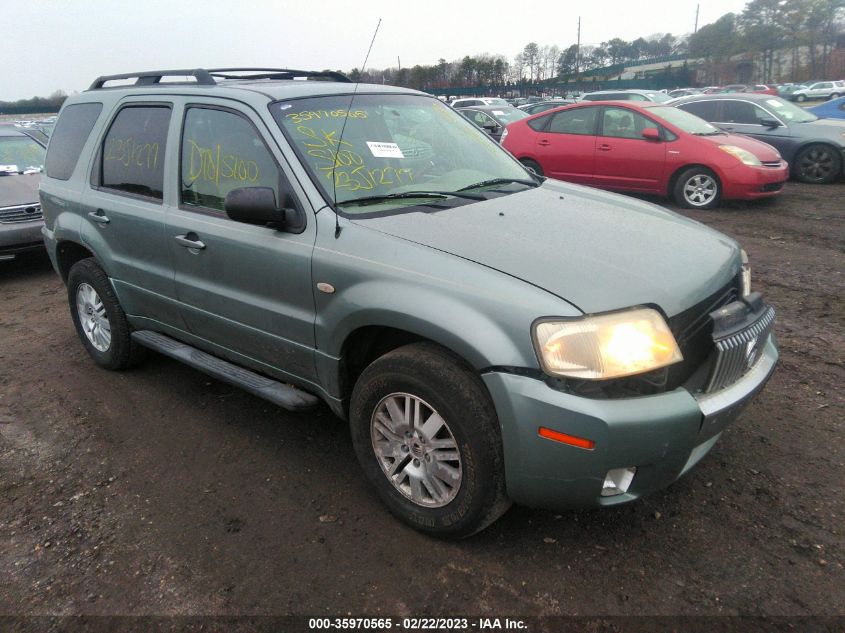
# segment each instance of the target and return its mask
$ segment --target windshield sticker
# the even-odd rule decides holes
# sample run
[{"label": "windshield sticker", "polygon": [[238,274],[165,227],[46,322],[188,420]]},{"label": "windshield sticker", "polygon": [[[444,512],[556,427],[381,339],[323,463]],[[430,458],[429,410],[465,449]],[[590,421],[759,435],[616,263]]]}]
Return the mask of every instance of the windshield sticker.
[{"label": "windshield sticker", "polygon": [[366,143],[374,157],[379,158],[404,158],[404,155],[399,147],[396,143],[374,142],[367,141]]},{"label": "windshield sticker", "polygon": [[284,104],[286,105],[282,105],[278,108],[281,110],[286,110],[291,108],[293,106],[289,104]]},{"label": "windshield sticker", "polygon": [[782,107],[782,103],[778,101],[773,99],[770,99],[766,101],[767,104],[773,107],[779,108]]},{"label": "windshield sticker", "polygon": [[494,115],[503,116],[505,115],[504,111],[498,110],[493,110],[493,113]]}]

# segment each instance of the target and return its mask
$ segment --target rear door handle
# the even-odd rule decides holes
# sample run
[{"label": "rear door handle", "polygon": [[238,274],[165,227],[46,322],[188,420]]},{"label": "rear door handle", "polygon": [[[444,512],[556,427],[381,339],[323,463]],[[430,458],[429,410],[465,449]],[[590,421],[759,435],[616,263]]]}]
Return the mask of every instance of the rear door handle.
[{"label": "rear door handle", "polygon": [[608,144],[602,144],[598,146],[598,150],[603,151],[610,151],[612,148],[612,146]]},{"label": "rear door handle", "polygon": [[104,213],[103,209],[97,209],[96,211],[90,212],[89,211],[88,215],[93,221],[103,225],[107,224],[111,221]]},{"label": "rear door handle", "polygon": [[551,141],[550,141],[546,139],[542,139],[538,141],[538,145],[543,146],[547,146],[551,144]]},{"label": "rear door handle", "polygon": [[186,248],[200,250],[204,249],[207,246],[201,241],[200,241],[195,233],[191,232],[186,234],[173,236],[177,243]]}]

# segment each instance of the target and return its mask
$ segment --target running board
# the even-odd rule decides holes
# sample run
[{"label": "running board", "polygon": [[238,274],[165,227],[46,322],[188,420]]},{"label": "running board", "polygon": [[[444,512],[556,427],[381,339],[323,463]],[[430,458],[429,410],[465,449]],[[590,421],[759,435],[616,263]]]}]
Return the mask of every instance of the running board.
[{"label": "running board", "polygon": [[290,411],[299,411],[312,408],[319,403],[319,398],[288,384],[274,380],[219,358],[160,333],[149,330],[133,331],[131,337],[138,343],[157,352],[182,362],[219,380],[233,385]]}]

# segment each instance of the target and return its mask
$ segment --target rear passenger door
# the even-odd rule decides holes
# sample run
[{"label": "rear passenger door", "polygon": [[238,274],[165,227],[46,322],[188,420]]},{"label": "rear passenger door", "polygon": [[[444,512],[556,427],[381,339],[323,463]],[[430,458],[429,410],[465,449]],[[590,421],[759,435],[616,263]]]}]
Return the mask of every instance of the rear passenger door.
[{"label": "rear passenger door", "polygon": [[[316,233],[314,218],[299,202],[305,198],[291,189],[292,177],[281,168],[285,161],[260,118],[251,109],[225,100],[185,104],[180,136],[180,164],[173,169],[178,176],[178,207],[171,210],[167,219],[166,238],[175,271],[177,297],[181,303],[184,320],[197,345],[229,359],[281,377],[310,382],[314,379],[314,302],[311,280],[311,259]],[[297,209],[301,227],[280,229],[231,221],[223,209],[227,192],[242,187],[271,187],[278,207]]]},{"label": "rear passenger door", "polygon": [[165,237],[165,218],[167,210],[164,193],[169,183],[168,135],[172,120],[173,105],[171,101],[150,101],[148,97],[133,97],[122,102],[115,111],[101,138],[90,172],[90,185],[83,194],[81,232],[83,240],[96,255],[111,278],[126,314],[177,327],[181,325],[179,311],[176,305],[173,272]]},{"label": "rear passenger door", "polygon": [[592,184],[596,138],[595,133],[596,117],[599,107],[590,105],[566,110],[553,114],[545,130],[537,134],[535,153],[546,175],[552,178],[584,184]]}]

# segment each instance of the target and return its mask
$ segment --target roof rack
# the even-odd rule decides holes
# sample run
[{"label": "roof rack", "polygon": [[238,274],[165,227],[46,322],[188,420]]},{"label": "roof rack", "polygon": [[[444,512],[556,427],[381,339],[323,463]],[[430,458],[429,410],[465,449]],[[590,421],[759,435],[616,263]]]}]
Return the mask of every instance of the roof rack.
[{"label": "roof rack", "polygon": [[[332,71],[308,71],[288,69],[260,68],[238,68],[204,69],[191,69],[161,70],[99,76],[90,86],[89,90],[107,89],[106,83],[111,81],[132,79],[136,80],[132,86],[148,86],[160,84],[162,79],[166,77],[193,77],[196,81],[188,82],[172,82],[196,85],[217,85],[217,79],[273,79],[292,80],[298,78],[322,78],[347,83],[352,83],[350,79],[341,73]],[[115,86],[125,89],[126,85]]]},{"label": "roof rack", "polygon": [[209,69],[208,73],[214,77],[225,79],[272,79],[321,78],[332,79],[339,82],[351,83],[351,80],[340,72],[330,71],[311,71],[287,69],[269,68],[222,68],[218,69]]}]

